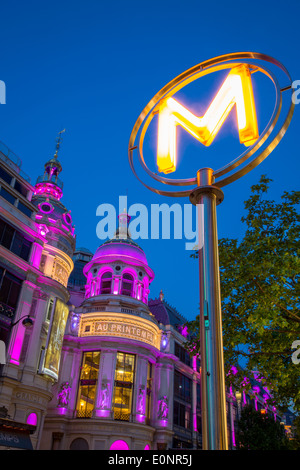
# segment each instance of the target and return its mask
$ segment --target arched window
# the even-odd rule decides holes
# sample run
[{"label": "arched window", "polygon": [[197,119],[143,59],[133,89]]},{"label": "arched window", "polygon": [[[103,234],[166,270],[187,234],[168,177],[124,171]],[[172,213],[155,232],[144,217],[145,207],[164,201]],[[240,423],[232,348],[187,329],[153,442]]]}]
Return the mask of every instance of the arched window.
[{"label": "arched window", "polygon": [[128,445],[125,441],[121,440],[116,440],[118,441],[114,441],[110,448],[110,450],[129,450],[129,446]]},{"label": "arched window", "polygon": [[134,279],[132,275],[127,273],[126,272],[123,276],[122,281],[121,295],[133,296],[133,287]]},{"label": "arched window", "polygon": [[87,441],[85,439],[81,438],[77,438],[73,440],[70,446],[70,450],[89,450],[89,446]]},{"label": "arched window", "polygon": [[105,272],[102,276],[101,280],[100,293],[101,294],[111,294],[112,280],[112,273],[110,272]]},{"label": "arched window", "polygon": [[28,415],[26,423],[31,425],[35,425],[36,427],[37,423],[37,417],[36,413],[33,412]]}]

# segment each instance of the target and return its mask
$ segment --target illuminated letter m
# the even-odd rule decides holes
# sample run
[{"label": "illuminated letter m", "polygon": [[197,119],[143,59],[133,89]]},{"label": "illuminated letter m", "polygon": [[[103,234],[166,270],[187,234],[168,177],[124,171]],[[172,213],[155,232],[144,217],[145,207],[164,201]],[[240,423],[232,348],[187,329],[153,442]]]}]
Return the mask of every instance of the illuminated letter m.
[{"label": "illuminated letter m", "polygon": [[210,146],[233,107],[236,105],[237,120],[240,142],[247,146],[252,145],[257,139],[259,135],[258,130],[254,98],[251,77],[251,73],[248,65],[243,64],[232,68],[211,104],[203,117],[196,116],[188,110],[172,97],[168,98],[162,99],[158,105],[158,111],[159,113],[158,122],[157,164],[159,172],[168,173],[175,171],[177,158],[176,153],[176,128],[178,124],[182,127],[205,146]]}]

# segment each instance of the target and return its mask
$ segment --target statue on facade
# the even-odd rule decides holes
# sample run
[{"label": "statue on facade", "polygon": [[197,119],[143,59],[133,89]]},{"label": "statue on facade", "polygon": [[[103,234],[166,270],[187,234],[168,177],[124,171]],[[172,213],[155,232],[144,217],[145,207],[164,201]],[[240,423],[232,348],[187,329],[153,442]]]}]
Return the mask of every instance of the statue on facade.
[{"label": "statue on facade", "polygon": [[140,414],[144,414],[145,412],[145,391],[142,386],[139,390],[137,405],[137,412]]},{"label": "statue on facade", "polygon": [[168,417],[168,413],[169,409],[168,404],[168,400],[167,396],[164,396],[159,402],[158,418],[161,419],[167,419]]},{"label": "statue on facade", "polygon": [[107,382],[102,382],[101,393],[101,400],[100,407],[101,409],[105,409],[109,408],[109,386]]},{"label": "statue on facade", "polygon": [[71,388],[68,382],[66,382],[61,385],[60,393],[59,391],[57,398],[58,398],[58,406],[61,407],[66,407],[69,403],[69,393],[71,389]]}]

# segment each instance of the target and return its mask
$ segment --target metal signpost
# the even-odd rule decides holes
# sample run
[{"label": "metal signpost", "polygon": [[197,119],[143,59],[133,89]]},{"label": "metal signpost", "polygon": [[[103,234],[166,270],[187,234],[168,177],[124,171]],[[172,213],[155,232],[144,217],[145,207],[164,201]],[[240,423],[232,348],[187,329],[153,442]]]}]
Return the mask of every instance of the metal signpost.
[{"label": "metal signpost", "polygon": [[[271,57],[263,54],[251,52],[242,52],[223,55],[201,63],[179,75],[157,93],[144,109],[137,120],[131,134],[129,142],[129,161],[133,172],[139,181],[150,190],[163,196],[182,197],[189,197],[191,203],[202,208],[202,217],[198,217],[198,232],[203,235],[199,249],[201,381],[202,413],[202,438],[204,450],[227,450],[227,428],[221,303],[216,206],[223,201],[222,187],[236,180],[250,171],[263,161],[279,143],[290,123],[294,108],[292,96],[288,97],[293,90],[291,77],[283,65]],[[176,169],[176,125],[182,127],[205,146],[209,146],[234,105],[236,107],[238,128],[240,141],[249,149],[220,169],[203,168],[197,171],[197,175],[189,179],[177,179],[167,178],[151,171],[146,164],[143,153],[143,145],[146,132],[153,118],[158,115],[157,167],[160,173],[173,173]],[[176,92],[195,80],[219,70],[229,70],[227,78],[204,116],[200,117],[194,115],[172,98]],[[256,120],[256,114],[251,81],[251,74],[261,72],[272,81],[275,88],[275,104],[271,118],[267,126],[259,135]],[[134,154],[137,154],[140,168],[160,186],[155,187],[144,182],[137,174],[134,163]],[[278,83],[277,76],[279,72],[287,79],[283,86]],[[288,98],[288,109],[283,117],[283,98]],[[183,190],[165,190],[166,186],[171,187],[191,187]],[[269,69],[270,65],[277,70],[276,76]]]}]

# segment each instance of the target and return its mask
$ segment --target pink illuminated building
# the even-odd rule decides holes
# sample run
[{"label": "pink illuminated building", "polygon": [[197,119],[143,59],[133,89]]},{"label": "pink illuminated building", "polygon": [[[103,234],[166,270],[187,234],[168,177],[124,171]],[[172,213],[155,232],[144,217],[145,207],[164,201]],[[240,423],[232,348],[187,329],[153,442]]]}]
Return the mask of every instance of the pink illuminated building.
[{"label": "pink illuminated building", "polygon": [[[94,255],[83,249],[76,251],[74,272],[69,279],[70,301],[73,305],[69,316],[64,339],[59,380],[53,387],[54,392],[44,424],[41,448],[47,450],[55,435],[54,447],[61,449],[124,449],[137,450],[181,447],[198,448],[201,436],[197,430],[197,419],[200,415],[199,392],[200,376],[199,371],[182,346],[185,338],[181,331],[185,320],[164,301],[162,292],[159,299],[149,300],[150,287],[154,274],[141,247],[131,239],[128,230],[129,217],[126,213],[119,215],[119,226],[114,238],[103,243],[96,251]],[[67,383],[67,399],[63,404],[60,397]]]},{"label": "pink illuminated building", "polygon": [[[21,162],[5,145],[0,145],[0,340],[6,351],[5,358],[0,369],[0,448],[14,447],[47,450],[112,450],[201,449],[201,435],[200,360],[195,357],[191,358],[184,347],[188,332],[185,326],[186,320],[165,300],[162,290],[156,299],[150,299],[151,284],[155,275],[142,248],[131,238],[128,228],[129,218],[126,213],[120,214],[118,228],[114,237],[101,244],[94,254],[84,248],[77,248],[71,212],[63,205],[63,185],[59,177],[62,170],[57,153],[61,141],[59,137],[56,154],[45,164],[45,172],[33,186],[21,169]],[[243,397],[239,401],[230,389],[227,394],[228,402],[228,433],[231,449],[235,446],[235,425]],[[256,391],[256,408],[265,406],[262,391],[260,386]],[[12,439],[12,428],[17,439]]]},{"label": "pink illuminated building", "polygon": [[[53,383],[58,380],[64,332],[69,313],[68,301],[70,296],[67,288],[68,278],[74,267],[72,258],[75,247],[75,235],[70,213],[60,201],[62,194],[62,183],[57,179],[61,168],[56,155],[46,163],[44,176],[39,178],[36,187],[32,185],[29,177],[22,172],[20,159],[2,143],[0,149],[0,336],[1,346],[5,345],[5,355],[0,366],[0,399],[1,435],[3,439],[0,446],[31,448],[38,449],[49,402],[52,397]],[[7,432],[7,426],[16,426],[13,436]]]}]

